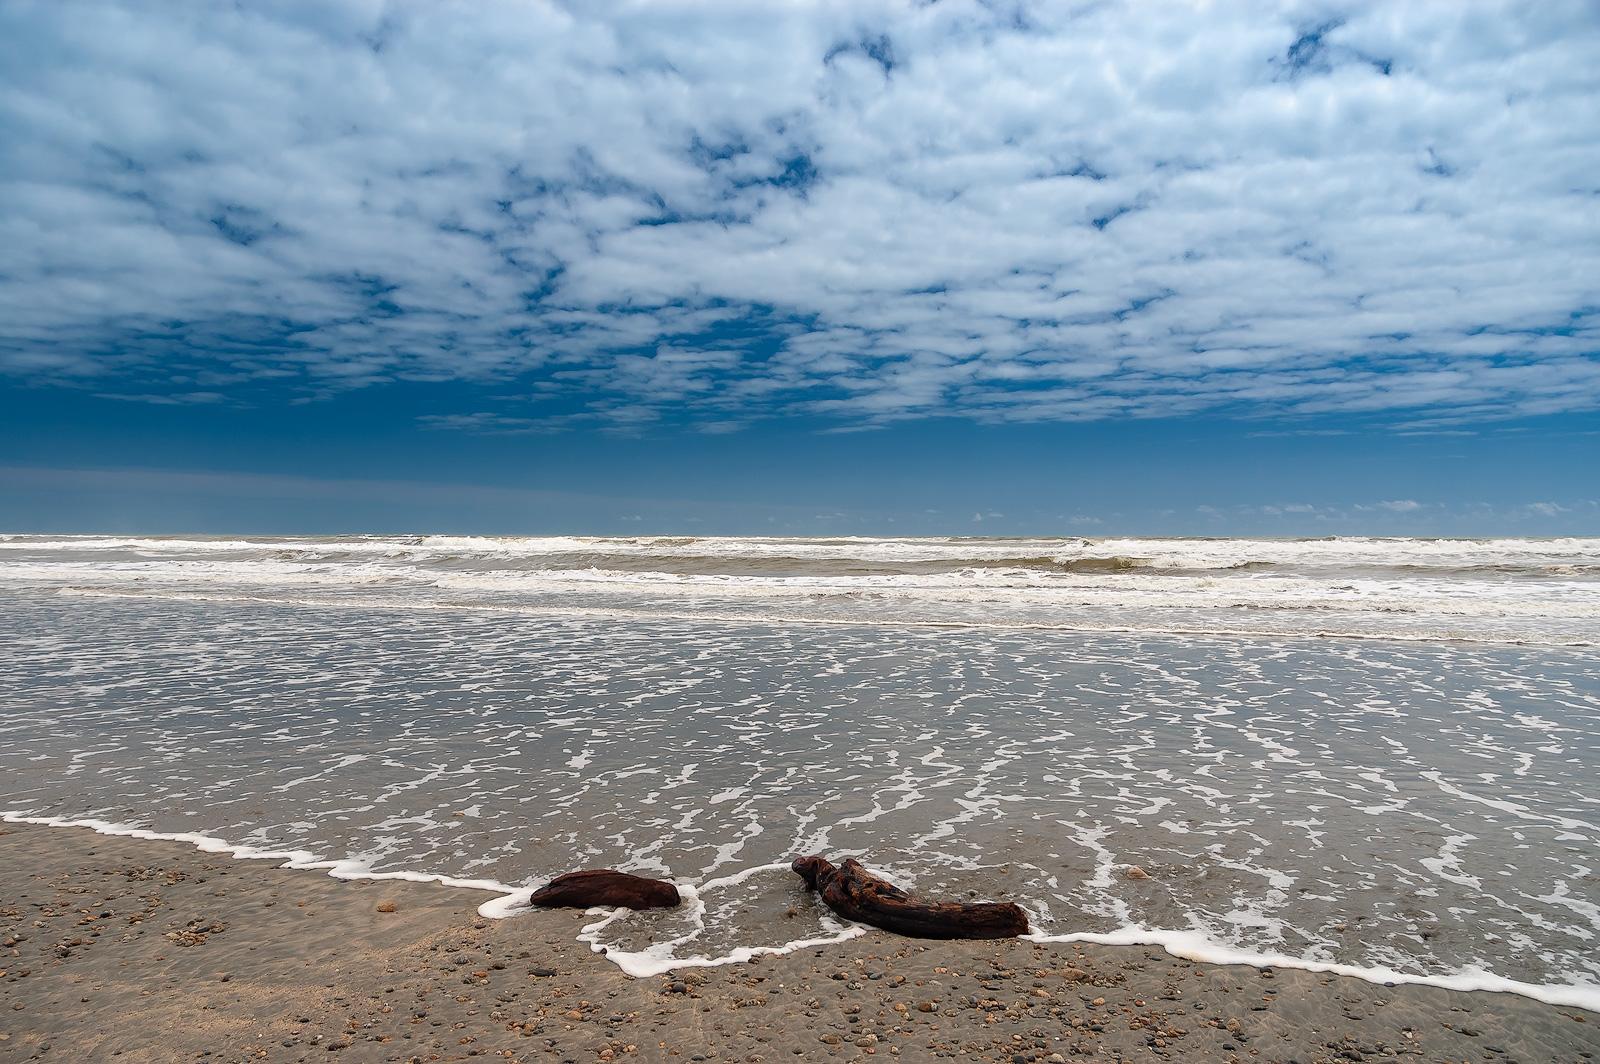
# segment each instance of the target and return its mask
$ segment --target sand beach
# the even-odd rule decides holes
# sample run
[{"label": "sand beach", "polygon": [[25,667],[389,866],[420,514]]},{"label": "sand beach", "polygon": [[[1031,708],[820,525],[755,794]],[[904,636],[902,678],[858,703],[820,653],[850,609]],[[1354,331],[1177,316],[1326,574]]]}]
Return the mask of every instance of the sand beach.
[{"label": "sand beach", "polygon": [[573,938],[587,917],[572,911],[537,912],[499,921],[478,917],[481,892],[408,882],[340,881],[320,873],[202,853],[184,844],[102,836],[85,829],[0,826],[0,1060],[116,1061],[714,1061],[867,1060],[1293,1062],[1408,1061],[1583,1062],[1600,1053],[1600,1015],[1511,995],[1379,984],[1294,970],[1194,964],[1146,947],[1052,946],[1022,942],[921,942],[874,933],[822,950],[635,980]]}]

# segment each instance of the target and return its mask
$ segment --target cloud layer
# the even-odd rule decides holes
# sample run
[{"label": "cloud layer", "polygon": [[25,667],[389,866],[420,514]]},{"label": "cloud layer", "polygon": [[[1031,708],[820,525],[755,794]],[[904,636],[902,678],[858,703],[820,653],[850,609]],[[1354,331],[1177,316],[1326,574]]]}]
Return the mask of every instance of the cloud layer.
[{"label": "cloud layer", "polygon": [[532,0],[415,4],[366,0],[150,6],[140,0],[16,1],[0,7],[0,138],[0,371],[136,399],[178,403],[309,396],[394,380],[483,382],[499,398],[433,420],[441,428],[527,433],[582,418],[626,428],[671,415],[719,432],[774,414],[823,415],[851,427],[932,414],[1015,421],[1222,413],[1373,414],[1430,424],[1595,408],[1600,402],[1600,9],[1585,0],[1490,3],[1013,4],[1000,2],[556,3]]}]

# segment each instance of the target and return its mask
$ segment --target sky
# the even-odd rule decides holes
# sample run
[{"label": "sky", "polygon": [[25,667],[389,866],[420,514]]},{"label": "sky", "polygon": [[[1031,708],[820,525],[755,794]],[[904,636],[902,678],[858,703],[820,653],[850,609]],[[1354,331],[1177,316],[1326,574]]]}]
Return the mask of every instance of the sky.
[{"label": "sky", "polygon": [[1600,11],[1592,0],[1212,3],[794,0],[785,3],[299,0],[151,4],[144,0],[8,0],[0,20],[0,529],[16,531],[926,534],[1600,535]]}]

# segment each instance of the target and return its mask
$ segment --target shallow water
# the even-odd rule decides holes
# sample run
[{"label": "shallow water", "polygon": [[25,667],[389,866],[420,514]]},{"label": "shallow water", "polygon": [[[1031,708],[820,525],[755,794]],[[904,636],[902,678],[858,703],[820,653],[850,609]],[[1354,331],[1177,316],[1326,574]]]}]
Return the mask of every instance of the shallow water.
[{"label": "shallow water", "polygon": [[[1595,657],[1594,541],[1399,544],[1382,568],[1376,541],[1257,544],[1246,541],[1146,541],[1145,567],[1007,577],[965,564],[981,554],[1018,558],[1014,541],[907,543],[739,541],[721,557],[808,557],[827,592],[794,593],[789,575],[679,572],[671,552],[693,548],[696,568],[719,556],[702,542],[668,546],[651,579],[590,578],[533,541],[318,541],[216,544],[12,539],[0,548],[0,810],[128,823],[400,870],[530,885],[572,867],[607,865],[699,885],[698,903],[680,912],[624,915],[593,932],[618,960],[654,946],[656,963],[840,934],[782,865],[801,852],[854,855],[920,891],[1017,899],[1044,934],[1166,929],[1207,947],[1433,977],[1492,975],[1600,995],[1600,795],[1600,670]],[[1373,610],[1374,590],[1321,638],[1271,582],[1298,581],[1310,602],[1365,579],[1411,612]],[[946,568],[899,575],[887,601],[848,568],[934,562]],[[1281,631],[1238,620],[1249,596],[1276,598]],[[586,540],[584,556],[643,550]],[[1186,592],[1150,582],[1199,580],[1224,585]],[[1070,540],[1079,557],[1104,557],[1108,545]],[[1140,595],[1201,598],[1163,609]],[[1197,579],[1200,562],[1229,566]]]}]

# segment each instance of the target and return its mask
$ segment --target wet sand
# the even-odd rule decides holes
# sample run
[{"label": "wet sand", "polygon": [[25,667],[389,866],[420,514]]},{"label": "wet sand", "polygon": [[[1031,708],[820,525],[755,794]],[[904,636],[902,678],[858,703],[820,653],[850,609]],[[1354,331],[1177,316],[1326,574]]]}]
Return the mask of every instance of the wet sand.
[{"label": "wet sand", "polygon": [[481,892],[402,882],[344,882],[316,873],[204,854],[182,844],[104,837],[85,830],[0,825],[0,1060],[125,1061],[596,1061],[906,1060],[1347,1062],[1364,1060],[1582,1062],[1600,1056],[1600,1015],[1508,995],[1383,986],[1329,975],[1195,964],[1141,947],[1054,947],[1023,943],[924,943],[873,933],[840,945],[737,965],[634,980],[573,938],[587,918],[575,912],[534,913],[500,922],[477,918]]}]

